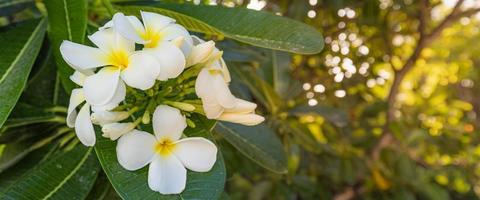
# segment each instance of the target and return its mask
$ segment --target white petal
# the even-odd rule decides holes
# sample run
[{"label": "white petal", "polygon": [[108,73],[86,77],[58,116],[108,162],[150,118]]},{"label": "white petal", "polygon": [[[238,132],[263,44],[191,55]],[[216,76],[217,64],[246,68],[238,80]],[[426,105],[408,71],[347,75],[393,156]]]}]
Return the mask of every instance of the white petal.
[{"label": "white petal", "polygon": [[111,28],[114,26],[113,21],[114,20],[111,20],[107,22],[101,27],[100,26],[98,30],[102,30],[106,29]]},{"label": "white petal", "polygon": [[64,40],[60,46],[60,51],[62,56],[65,61],[75,69],[82,70],[94,68],[110,64],[108,62],[107,55],[100,49],[87,46]]},{"label": "white petal", "polygon": [[159,192],[162,194],[178,194],[182,192],[185,188],[186,182],[186,176],[187,172],[185,168],[181,162],[174,156],[165,156],[163,157],[156,155],[149,167],[148,176],[148,184],[151,189]]},{"label": "white petal", "polygon": [[215,119],[219,117],[224,111],[225,110],[214,98],[210,97],[206,96],[208,97],[201,98],[204,111],[205,114],[208,119]]},{"label": "white petal", "polygon": [[211,141],[204,138],[198,137],[192,137],[188,138],[182,139],[177,142],[173,152],[177,158],[181,161],[186,168],[196,172],[209,172],[215,163],[217,156],[217,147]]},{"label": "white petal", "polygon": [[184,70],[186,62],[185,58],[182,52],[179,48],[172,44],[168,42],[161,42],[154,48],[149,48],[145,50],[147,52],[157,59],[157,61],[160,65],[160,72],[157,78],[160,80],[166,80],[170,78],[176,78]]},{"label": "white petal", "polygon": [[122,36],[116,31],[115,30],[117,29],[103,29],[105,30],[100,30],[89,36],[88,37],[94,44],[107,54],[109,54],[120,51],[125,51],[126,53],[130,53],[134,51],[135,49],[135,44],[134,42],[127,39]]},{"label": "white petal", "polygon": [[223,106],[225,108],[232,108],[234,107],[236,102],[236,98],[231,92],[226,81],[225,80],[222,74],[216,73],[212,75],[211,75],[214,93],[216,94],[216,98],[219,104]]},{"label": "white petal", "polygon": [[67,115],[66,122],[67,120],[67,126],[71,128],[73,128],[75,125],[75,121],[77,117],[77,113],[76,109],[81,103],[85,101],[85,98],[82,89],[73,89],[70,97]]},{"label": "white petal", "polygon": [[75,83],[80,86],[84,86],[83,85],[85,78],[89,76],[94,74],[93,71],[89,70],[84,70],[83,72],[77,71],[74,72],[69,78]]},{"label": "white petal", "polygon": [[128,118],[130,115],[128,112],[124,111],[98,111],[100,112],[95,112],[91,114],[91,119],[94,124],[102,125],[115,122],[121,121]]},{"label": "white petal", "polygon": [[205,97],[206,95],[210,95],[212,96],[213,94],[211,90],[212,85],[211,82],[209,71],[207,68],[203,68],[199,73],[196,80],[195,85],[195,87],[196,95],[201,98]]},{"label": "white petal", "polygon": [[162,40],[165,40],[170,41],[175,39],[179,37],[183,37],[184,41],[180,48],[184,54],[184,55],[188,56],[191,53],[193,45],[193,42],[189,33],[184,27],[178,24],[173,24],[173,23],[168,25],[168,26],[161,30]]},{"label": "white petal", "polygon": [[122,71],[121,75],[126,84],[130,86],[138,89],[145,90],[151,88],[155,83],[156,78],[160,72],[160,66],[155,58],[149,54],[145,52],[141,51],[142,52],[137,52],[133,54],[129,57],[130,62],[126,69]]},{"label": "white petal", "polygon": [[150,31],[154,33],[159,33],[157,32],[164,28],[169,24],[175,22],[175,20],[171,18],[155,13],[150,12],[140,11],[141,13],[142,18],[146,31]]},{"label": "white petal", "polygon": [[126,87],[124,82],[119,80],[117,88],[113,97],[107,104],[97,106],[93,106],[92,109],[92,110],[96,112],[101,111],[109,111],[115,108],[125,99],[126,95]]},{"label": "white petal", "polygon": [[178,109],[169,106],[163,105],[159,105],[155,110],[153,115],[152,124],[156,138],[160,140],[161,139],[167,138],[173,141],[177,140],[182,136],[183,130],[187,127],[186,120],[185,116],[182,115]]},{"label": "white petal", "polygon": [[231,83],[231,77],[227,66],[223,58],[220,59],[221,70],[224,77],[224,80],[229,83],[230,81]]},{"label": "white petal", "polygon": [[217,119],[220,120],[225,121],[242,124],[248,126],[253,126],[259,124],[265,120],[265,118],[259,115],[253,114],[244,114],[228,113],[224,113]]},{"label": "white petal", "polygon": [[236,98],[236,102],[234,107],[232,108],[226,109],[224,112],[245,114],[254,112],[257,106],[256,104],[242,99]]},{"label": "white petal", "polygon": [[90,119],[90,108],[89,104],[86,103],[81,109],[79,113],[75,122],[75,132],[77,136],[83,145],[88,146],[92,146],[94,145],[96,140],[95,136],[95,132],[93,126],[93,125]]},{"label": "white petal", "polygon": [[85,79],[84,86],[84,91],[87,102],[92,105],[104,105],[110,102],[114,96],[118,87],[119,81],[120,72],[117,68],[111,67],[104,67],[98,72],[94,75],[90,76]]},{"label": "white petal", "polygon": [[108,138],[112,139],[110,140],[115,140],[119,138],[121,136],[128,133],[133,130],[136,126],[134,123],[130,122],[128,123],[115,123],[105,124],[102,128],[102,132],[103,132],[102,136]]},{"label": "white petal", "polygon": [[122,13],[116,13],[113,17],[113,21],[116,32],[117,31],[123,36],[128,39],[132,40],[137,43],[141,44],[145,44],[147,41],[144,40],[140,35],[145,33],[145,29],[141,23],[137,18],[133,16],[129,16],[129,18],[128,18]]},{"label": "white petal", "polygon": [[190,66],[207,61],[207,60],[214,49],[215,48],[215,44],[213,41],[209,41],[209,42],[202,43],[198,45],[194,46],[187,60],[187,66]]},{"label": "white petal", "polygon": [[124,135],[118,140],[116,148],[117,157],[119,164],[123,167],[128,170],[136,170],[141,168],[147,165],[152,160],[155,153],[154,148],[155,148],[156,140],[153,135],[142,131],[134,130],[129,133]]},{"label": "white petal", "polygon": [[193,45],[198,45],[202,43],[205,43],[205,41],[198,37],[194,35],[191,35],[191,40],[192,38]]}]

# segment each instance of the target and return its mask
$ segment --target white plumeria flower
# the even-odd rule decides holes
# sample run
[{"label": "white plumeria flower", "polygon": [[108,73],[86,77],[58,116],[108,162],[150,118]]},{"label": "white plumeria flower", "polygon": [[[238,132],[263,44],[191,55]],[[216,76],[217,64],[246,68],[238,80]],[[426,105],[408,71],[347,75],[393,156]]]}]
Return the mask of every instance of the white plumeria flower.
[{"label": "white plumeria flower", "polygon": [[[181,74],[185,67],[185,55],[190,54],[192,43],[190,35],[185,28],[175,23],[174,19],[154,13],[141,11],[143,23],[137,18],[134,16],[126,16],[122,13],[117,13],[113,16],[112,23],[113,27],[123,36],[139,44],[144,44],[144,49],[143,50],[152,54],[156,58],[160,65],[161,71],[158,78],[160,80],[166,80],[170,78],[174,78]],[[180,48],[175,45],[175,43],[180,46]],[[178,39],[181,38],[182,42]]]},{"label": "white plumeria flower", "polygon": [[127,134],[122,136],[118,141],[116,150],[118,160],[121,166],[128,170],[137,170],[149,164],[148,179],[148,184],[150,188],[163,194],[179,194],[185,189],[187,169],[198,172],[206,172],[211,170],[216,160],[217,148],[212,142],[204,138],[198,137],[193,137],[180,139],[183,131],[187,126],[185,116],[182,115],[178,109],[168,106],[162,105],[157,107],[153,115],[152,125],[154,130],[155,136],[146,132],[134,130]]},{"label": "white plumeria flower", "polygon": [[83,85],[86,101],[90,104],[96,106],[105,105],[113,99],[118,98],[124,99],[125,95],[117,97],[115,95],[120,93],[125,87],[125,83],[129,86],[143,90],[148,89],[153,86],[160,72],[160,68],[158,62],[150,54],[143,51],[135,51],[135,43],[123,37],[112,28],[108,28],[96,32],[88,37],[98,48],[91,47],[67,41],[63,41],[60,47],[61,54],[66,62],[78,71],[84,71],[100,67],[104,67],[95,74],[85,78]]},{"label": "white plumeria flower", "polygon": [[[67,121],[67,126],[71,128],[75,128],[75,132],[81,143],[87,146],[92,146],[96,143],[95,133],[92,122],[90,114],[90,109],[95,110],[99,112],[106,112],[105,108],[112,109],[118,105],[122,100],[121,95],[125,96],[125,88],[122,88],[116,92],[121,94],[114,94],[114,97],[111,101],[104,105],[96,106],[92,106],[87,102],[85,97],[83,88],[78,88],[72,90],[69,102],[66,121]],[[71,80],[80,86],[83,86],[85,79],[90,75],[94,73],[87,70],[85,74],[77,71],[70,77]],[[81,105],[84,101],[85,103],[77,114],[77,107]]]},{"label": "white plumeria flower", "polygon": [[[238,123],[251,126],[256,125],[264,121],[264,117],[255,114],[254,111],[257,105],[253,103],[237,98],[233,95],[228,87],[228,85],[231,80],[229,72],[224,60],[220,57],[221,53],[218,49],[215,48],[213,41],[205,42],[197,37],[193,37],[194,43],[198,43],[193,48],[192,52],[188,60],[190,65],[194,65],[200,63],[204,63],[206,64],[201,70],[196,80],[195,87],[197,96],[202,100],[203,108],[207,118]],[[213,51],[212,48],[212,44],[213,42]]]}]

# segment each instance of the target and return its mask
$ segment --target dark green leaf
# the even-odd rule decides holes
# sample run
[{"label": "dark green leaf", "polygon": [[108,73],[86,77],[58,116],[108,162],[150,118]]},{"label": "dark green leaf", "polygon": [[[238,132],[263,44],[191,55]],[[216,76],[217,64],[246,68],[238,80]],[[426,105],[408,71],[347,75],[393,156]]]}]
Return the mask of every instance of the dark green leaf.
[{"label": "dark green leaf", "polygon": [[57,155],[30,170],[14,183],[7,187],[3,194],[0,195],[0,199],[81,199],[85,198],[93,185],[98,172],[100,168],[93,152],[93,148],[87,148],[81,145],[77,145],[74,149]]},{"label": "dark green leaf", "polygon": [[87,27],[87,0],[46,0],[45,3],[48,15],[49,29],[49,38],[51,42],[56,62],[60,73],[60,77],[63,85],[67,91],[71,91],[75,86],[73,82],[69,80],[69,76],[73,73],[73,69],[66,64],[61,55],[59,49],[60,45],[63,40],[67,40],[83,44]]},{"label": "dark green leaf", "polygon": [[254,97],[266,107],[271,113],[275,113],[283,104],[279,96],[269,84],[246,66],[240,66],[232,64],[233,67],[229,68],[233,75],[239,78],[241,82],[247,86]]},{"label": "dark green leaf", "polygon": [[175,18],[177,22],[192,31],[209,34],[218,35],[222,35],[251,45],[302,54],[313,54],[318,53],[322,50],[324,45],[322,36],[318,31],[311,27],[300,22],[265,12],[251,10],[243,8],[229,8],[218,6],[208,6],[181,4],[176,4],[141,2],[131,2],[127,4],[135,6],[119,6],[118,9],[129,14],[139,15],[139,10],[155,12]]},{"label": "dark green leaf", "polygon": [[42,163],[54,153],[57,148],[58,144],[50,144],[39,149],[29,154],[18,163],[8,169],[0,174],[0,194],[4,192],[10,185],[15,183],[18,180],[24,176],[28,171],[32,169],[37,165]]},{"label": "dark green leaf", "polygon": [[263,124],[255,126],[246,126],[225,122],[219,122],[214,130],[220,134],[231,144],[238,150],[246,156],[261,166],[276,173],[287,173],[287,166],[286,155],[279,139],[270,128]]},{"label": "dark green leaf", "polygon": [[[222,194],[224,186],[226,173],[223,158],[219,150],[217,157],[217,161],[211,171],[203,173],[188,171],[187,176],[187,182],[186,189],[179,195],[163,195],[150,189],[148,186],[147,178],[148,166],[136,171],[130,171],[126,170],[118,163],[115,149],[116,143],[97,134],[97,141],[95,149],[100,162],[105,172],[113,186],[123,199],[140,199],[144,200],[149,199],[218,199]],[[189,136],[197,136],[210,138],[210,131],[213,124],[211,121],[199,120],[195,122],[197,128],[187,128],[185,134]]]},{"label": "dark green leaf", "polygon": [[0,151],[0,172],[4,171],[15,164],[31,152],[36,150],[48,144],[61,135],[69,131],[69,127],[64,129],[60,129],[56,131],[51,135],[45,138],[39,139],[35,138],[31,140],[27,141],[19,141],[14,143],[4,144],[3,151]]},{"label": "dark green leaf", "polygon": [[29,74],[37,54],[41,46],[46,26],[45,20],[35,20],[12,26],[7,30],[0,33],[0,41],[2,41],[2,48],[0,48],[0,112],[0,127],[2,126],[18,100],[25,85]]}]

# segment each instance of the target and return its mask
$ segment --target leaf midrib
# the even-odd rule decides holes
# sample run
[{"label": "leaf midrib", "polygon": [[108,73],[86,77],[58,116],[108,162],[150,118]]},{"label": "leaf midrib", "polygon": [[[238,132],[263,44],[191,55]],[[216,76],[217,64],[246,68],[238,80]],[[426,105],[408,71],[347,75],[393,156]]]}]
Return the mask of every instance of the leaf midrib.
[{"label": "leaf midrib", "polygon": [[90,152],[91,152],[93,148],[89,148],[85,154],[77,165],[66,177],[66,178],[61,181],[57,187],[56,187],[48,194],[43,198],[42,199],[44,200],[49,198],[61,188],[67,181],[71,179],[74,174],[79,170],[86,161],[89,156],[90,156]]},{"label": "leaf midrib", "polygon": [[69,19],[69,14],[68,9],[67,2],[68,1],[64,0],[63,1],[64,6],[65,18],[67,29],[68,34],[68,38],[71,42],[73,40],[72,38],[71,27]]},{"label": "leaf midrib", "polygon": [[10,65],[0,80],[0,85],[5,81],[6,77],[10,74],[13,69],[13,68],[19,61],[22,56],[23,58],[23,55],[33,41],[33,40],[37,34],[44,22],[44,20],[43,18],[34,30],[27,41],[24,45],[22,49],[20,51],[18,55],[15,59]]}]

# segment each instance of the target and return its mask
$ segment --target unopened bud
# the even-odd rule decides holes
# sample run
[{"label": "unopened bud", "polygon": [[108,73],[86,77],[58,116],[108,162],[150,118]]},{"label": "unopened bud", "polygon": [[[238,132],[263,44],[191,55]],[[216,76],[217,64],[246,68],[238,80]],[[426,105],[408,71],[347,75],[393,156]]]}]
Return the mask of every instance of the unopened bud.
[{"label": "unopened bud", "polygon": [[129,123],[113,123],[107,124],[102,127],[102,132],[103,132],[102,136],[108,138],[112,139],[110,140],[115,140],[119,138],[121,136],[131,131],[135,128],[136,124],[131,122]]},{"label": "unopened bud", "polygon": [[187,59],[187,66],[191,66],[200,63],[202,63],[208,60],[215,47],[215,43],[212,41],[207,41],[209,42],[202,43],[197,45],[193,47],[192,51]]},{"label": "unopened bud", "polygon": [[96,124],[101,125],[107,124],[120,121],[128,118],[130,114],[130,113],[123,111],[118,112],[112,111],[99,111],[101,112],[96,112],[91,114],[91,117],[92,123]]},{"label": "unopened bud", "polygon": [[168,104],[172,106],[185,111],[190,112],[195,110],[195,106],[192,105],[187,103],[181,102],[169,102]]}]

